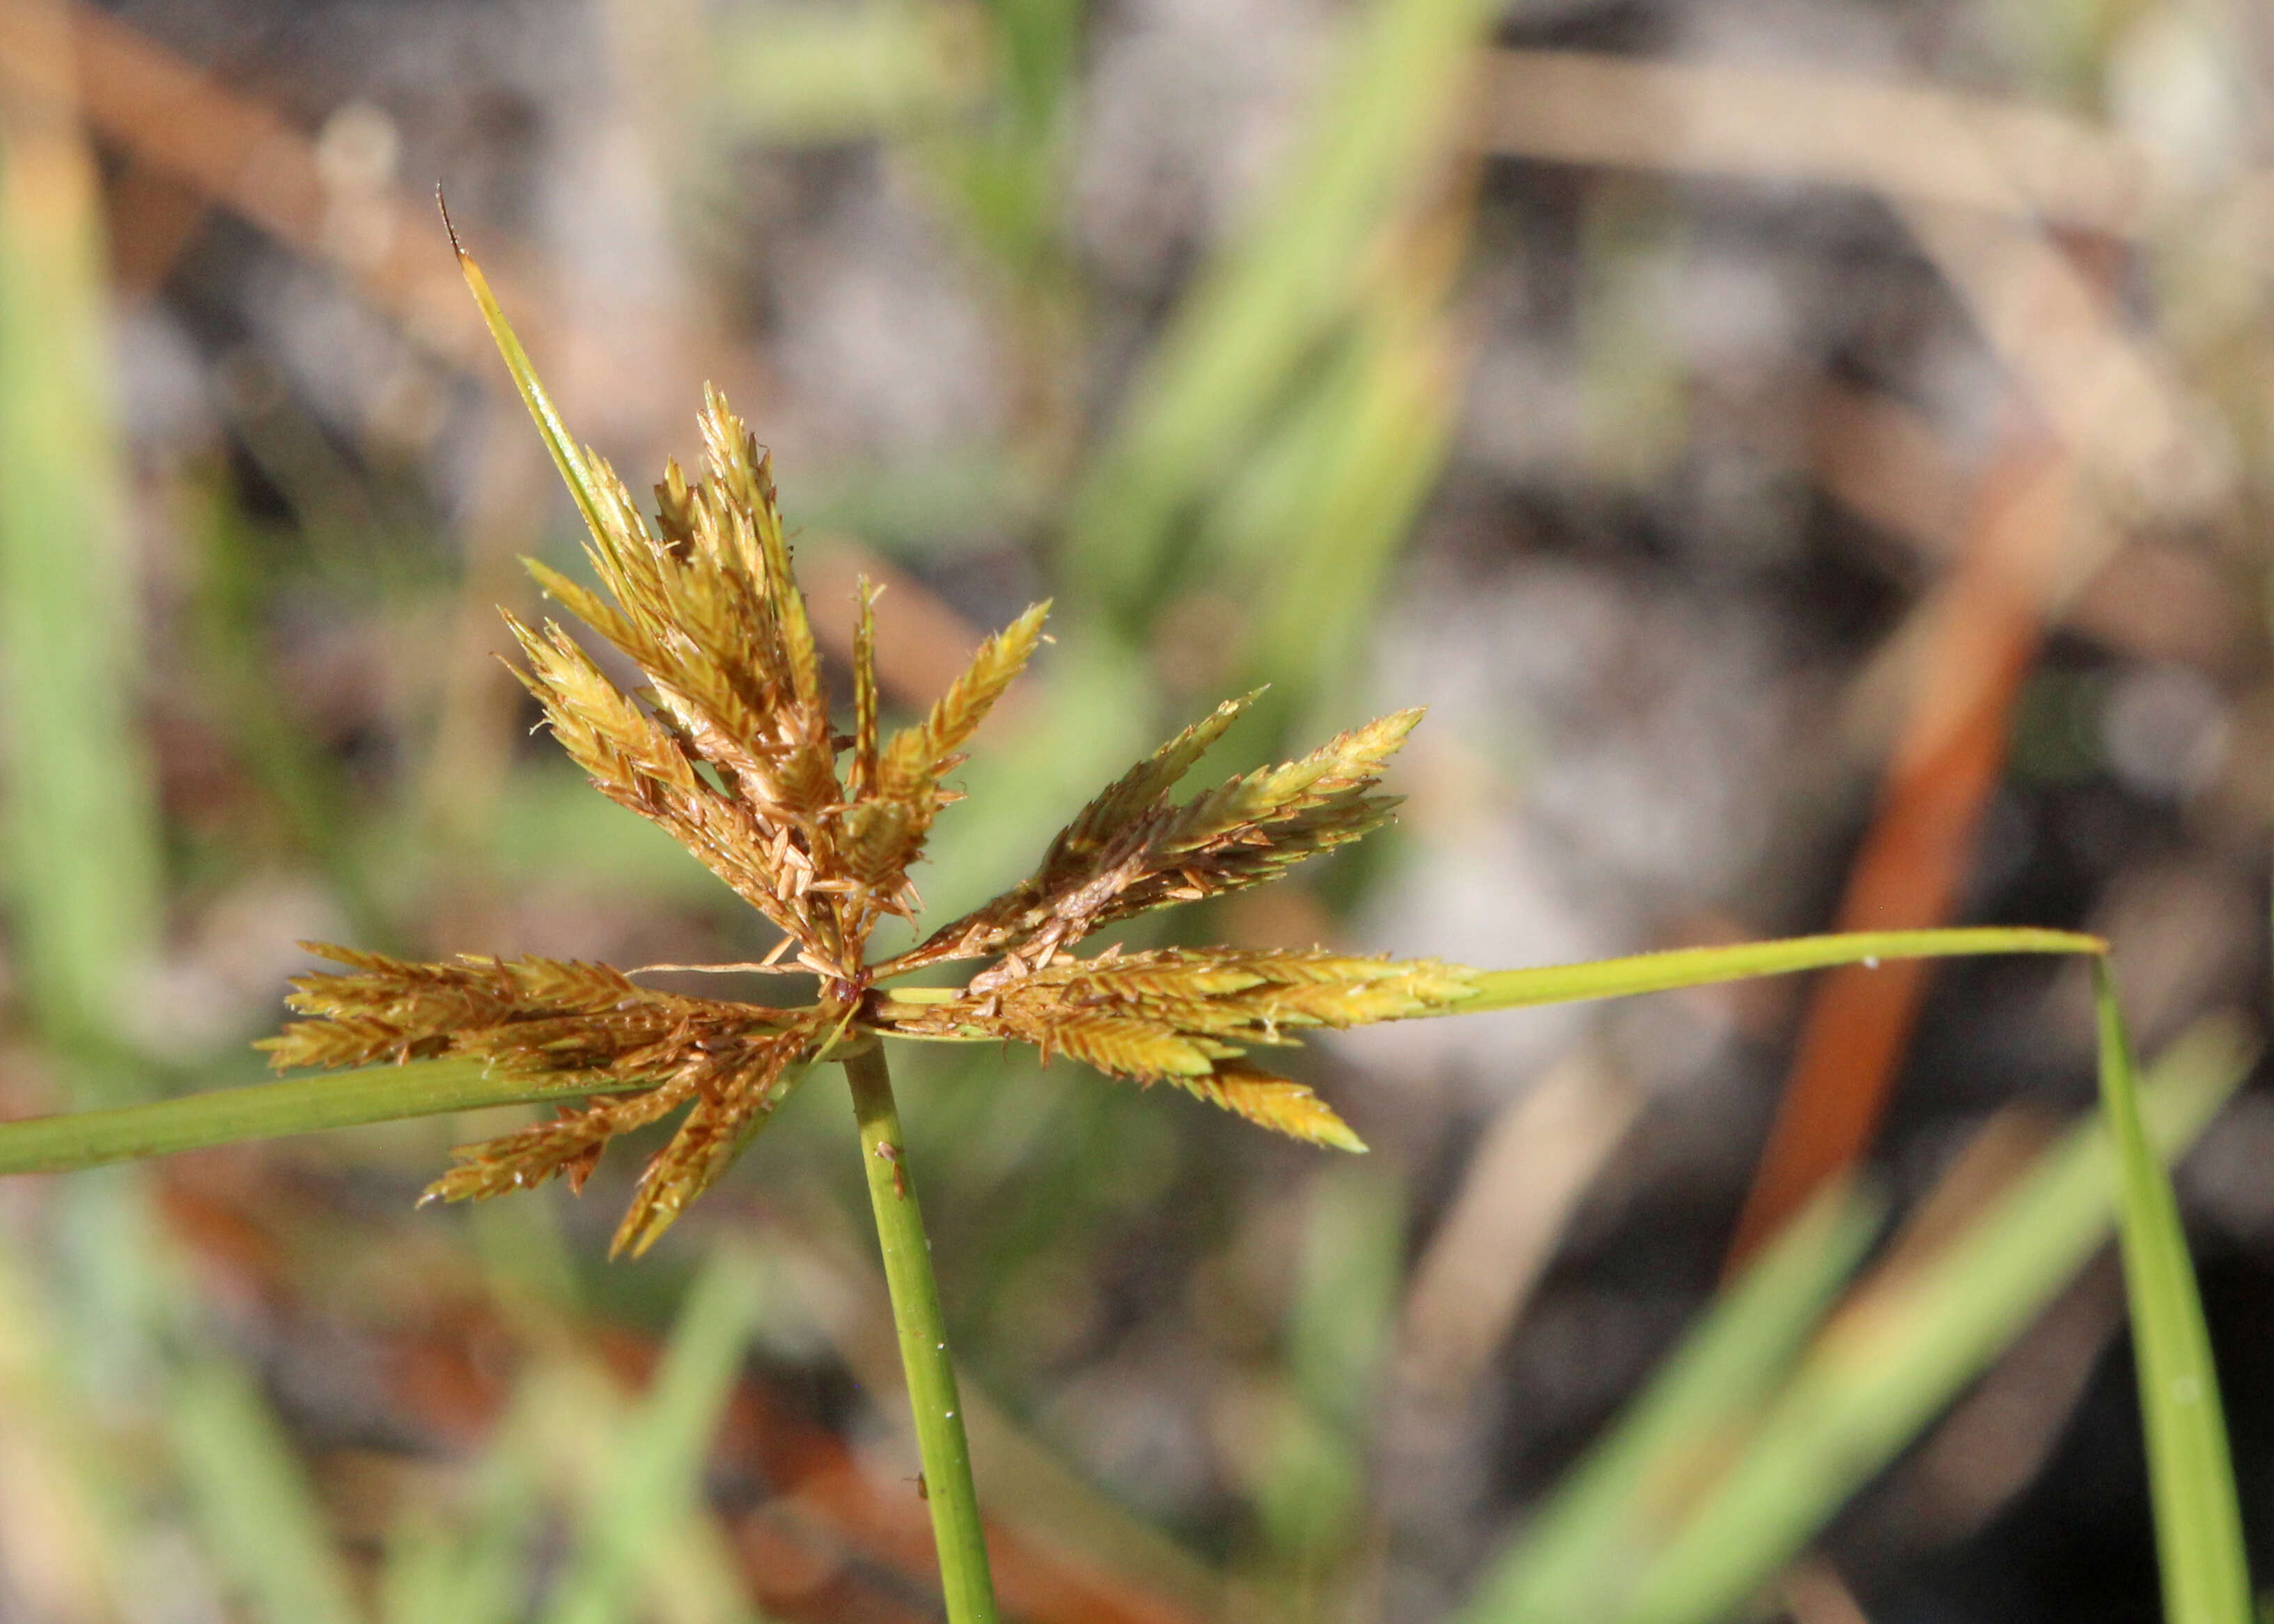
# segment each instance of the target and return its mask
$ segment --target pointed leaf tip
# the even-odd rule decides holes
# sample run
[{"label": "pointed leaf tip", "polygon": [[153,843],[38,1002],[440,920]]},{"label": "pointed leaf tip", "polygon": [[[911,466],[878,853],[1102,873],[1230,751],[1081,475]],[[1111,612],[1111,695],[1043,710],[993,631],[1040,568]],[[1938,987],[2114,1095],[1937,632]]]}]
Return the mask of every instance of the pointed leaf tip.
[{"label": "pointed leaf tip", "polygon": [[520,395],[588,526],[596,538],[605,538],[604,504],[591,468],[541,380],[475,258],[464,249],[453,229],[450,237],[463,274]]},{"label": "pointed leaf tip", "polygon": [[435,199],[454,254],[463,265],[467,256],[448,211],[443,182],[438,181],[435,190]]}]

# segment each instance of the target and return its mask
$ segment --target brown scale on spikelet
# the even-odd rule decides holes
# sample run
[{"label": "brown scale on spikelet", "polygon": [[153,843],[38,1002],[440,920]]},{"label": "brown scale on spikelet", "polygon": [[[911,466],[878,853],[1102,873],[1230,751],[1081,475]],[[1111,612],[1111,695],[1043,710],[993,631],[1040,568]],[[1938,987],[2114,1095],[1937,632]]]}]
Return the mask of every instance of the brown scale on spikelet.
[{"label": "brown scale on spikelet", "polygon": [[[1032,877],[895,958],[870,963],[869,936],[885,916],[915,918],[910,877],[967,743],[1040,643],[1046,605],[1037,605],[986,643],[922,720],[884,737],[875,666],[874,590],[862,581],[855,600],[851,733],[833,730],[807,605],[795,583],[768,457],[716,391],[705,391],[702,475],[667,464],[651,523],[606,462],[569,438],[476,267],[461,255],[470,284],[584,519],[597,593],[533,560],[529,567],[549,597],[636,666],[645,684],[626,693],[561,625],[508,620],[527,660],[518,671],[557,739],[603,793],[664,829],[784,933],[779,956],[820,978],[817,1002],[790,1010],[659,992],[607,966],[533,958],[422,964],[327,945],[311,948],[347,970],[301,978],[289,1003],[304,1019],[264,1042],[277,1067],[343,1067],[448,1056],[474,1059],[564,1095],[556,1118],[461,1151],[429,1197],[473,1199],[562,1177],[580,1190],[609,1139],[684,1110],[674,1137],[646,1165],[615,1248],[643,1251],[726,1169],[817,1058],[885,1035],[1020,1040],[1145,1085],[1164,1080],[1279,1132],[1355,1150],[1364,1146],[1309,1089],[1255,1067],[1246,1049],[1294,1043],[1299,1032],[1434,1012],[1470,996],[1468,972],[1437,963],[1225,949],[1062,956],[1092,931],[1145,911],[1254,885],[1377,827],[1397,802],[1370,792],[1420,712],[1402,710],[1344,734],[1301,759],[1238,776],[1180,804],[1170,793],[1254,696],[1222,704],[1110,786],[1053,840]],[[993,958],[960,992],[893,998],[878,983],[926,964]]]}]

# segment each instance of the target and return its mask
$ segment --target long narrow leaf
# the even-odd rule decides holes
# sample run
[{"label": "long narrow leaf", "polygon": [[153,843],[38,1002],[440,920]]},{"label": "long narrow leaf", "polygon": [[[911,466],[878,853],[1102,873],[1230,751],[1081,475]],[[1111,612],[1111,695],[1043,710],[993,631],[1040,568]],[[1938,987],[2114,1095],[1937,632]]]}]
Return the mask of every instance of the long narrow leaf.
[{"label": "long narrow leaf", "polygon": [[595,535],[606,534],[607,527],[602,517],[606,504],[581,447],[538,379],[533,365],[478,265],[459,243],[453,227],[449,235],[463,273],[519,393],[584,517]]},{"label": "long narrow leaf", "polygon": [[2152,1147],[2142,1114],[2130,1048],[2108,966],[2095,965],[2102,1105],[2117,1152],[2119,1225],[2150,1470],[2166,1624],[2246,1624],[2254,1617],[2234,1479],[2204,1319],[2170,1178]]},{"label": "long narrow leaf", "polygon": [[173,1440],[193,1511],[229,1577],[251,1602],[252,1617],[275,1624],[363,1624],[306,1474],[255,1387],[236,1365],[209,1357],[196,1360],[177,1376],[169,1398]]},{"label": "long narrow leaf", "polygon": [[1608,1618],[1638,1575],[1638,1563],[1658,1549],[1683,1504],[1682,1490],[1752,1421],[1764,1400],[1784,1379],[1826,1305],[1861,1261],[1878,1226],[1880,1205],[1841,1184],[1812,1202],[1713,1307],[1608,1435],[1562,1484],[1554,1500],[1498,1564],[1459,1616],[1460,1624],[1549,1624]]},{"label": "long narrow leaf", "polygon": [[726,1249],[714,1254],[690,1289],[648,1397],[631,1418],[605,1485],[584,1519],[584,1533],[547,1614],[549,1624],[613,1624],[630,1618],[642,1568],[661,1554],[673,1530],[686,1524],[699,1505],[703,1472],[712,1435],[741,1369],[741,1360],[763,1306],[757,1266],[748,1253]]},{"label": "long narrow leaf", "polygon": [[[2120,1169],[2104,1123],[2082,1124],[1931,1263],[1875,1292],[1818,1342],[1725,1478],[1639,1579],[1629,1606],[1604,1624],[1712,1624],[1770,1582],[1846,1500],[1915,1439],[2029,1325],[2110,1235]],[[2246,1074],[2253,1056],[2234,1022],[2213,1019],[2191,1030],[2164,1059],[2140,1101],[2157,1152],[2174,1156],[2190,1144]]]},{"label": "long narrow leaf", "polygon": [[1316,695],[1339,676],[1366,669],[1365,643],[1383,597],[1383,580],[1445,463],[1458,387],[1442,288],[1389,278],[1344,341],[1314,408],[1301,412],[1265,451],[1279,453],[1264,474],[1275,485],[1258,504],[1224,503],[1212,540],[1242,531],[1262,540],[1269,553],[1253,560],[1255,601],[1269,607],[1259,614],[1252,671],[1270,673],[1283,703]]},{"label": "long narrow leaf", "polygon": [[2097,937],[2075,933],[2033,929],[1967,928],[1960,929],[1834,934],[1717,947],[1672,950],[1579,964],[1480,973],[1473,996],[1429,1014],[1463,1014],[1567,1002],[1605,998],[1884,959],[2007,954],[2105,954],[2107,944]]},{"label": "long narrow leaf", "polygon": [[[87,1104],[132,1098],[138,1079],[130,1070],[86,1058],[117,1053],[118,1020],[156,951],[162,916],[160,844],[150,749],[135,714],[141,638],[121,457],[112,423],[96,177],[68,105],[69,44],[61,8],[23,7],[8,23],[11,82],[0,87],[0,677],[6,696],[4,856],[13,964],[43,1038],[79,1051],[74,1089]],[[39,78],[62,63],[61,106],[45,102]]]},{"label": "long narrow leaf", "polygon": [[1221,482],[1288,395],[1291,381],[1317,346],[1350,312],[1375,261],[1367,246],[1403,205],[1443,141],[1475,49],[1486,43],[1498,8],[1472,0],[1389,0],[1350,12],[1348,30],[1280,181],[1234,241],[1198,280],[1147,363],[1113,437],[1093,464],[1076,496],[1068,543],[1080,572],[1118,610],[1140,607],[1162,586],[1162,565],[1181,510]]},{"label": "long narrow leaf", "polygon": [[79,1325],[28,1257],[21,1231],[0,1237],[0,1413],[7,1416],[9,1475],[24,1496],[13,1511],[11,1550],[38,1549],[41,1571],[36,1575],[11,1575],[20,1605],[53,1618],[121,1619],[134,1616],[137,1592],[144,1583],[132,1449],[121,1450],[122,1432],[90,1399],[88,1372],[72,1335]]},{"label": "long narrow leaf", "polygon": [[1402,1179],[1373,1163],[1344,1162],[1323,1169],[1312,1187],[1287,1326],[1286,1390],[1276,1437],[1255,1487],[1258,1512],[1276,1557],[1297,1572],[1314,1572],[1348,1549],[1363,1502],[1366,1445],[1382,1360],[1395,1324],[1404,1247],[1405,1192]]},{"label": "long narrow leaf", "polygon": [[407,1117],[576,1096],[636,1086],[606,1082],[536,1088],[528,1077],[489,1073],[479,1061],[435,1060],[209,1091],[144,1105],[0,1123],[0,1174],[60,1172],[245,1140],[322,1131]]},{"label": "long narrow leaf", "polygon": [[[561,1411],[541,1373],[547,1368],[540,1360],[536,1380],[526,1371],[462,1501],[420,1497],[407,1504],[388,1538],[377,1588],[380,1624],[513,1624],[527,1617],[527,1581],[548,1531],[546,1494],[558,1480],[547,1454]],[[491,1204],[493,1211],[530,1210],[532,1204]]]}]

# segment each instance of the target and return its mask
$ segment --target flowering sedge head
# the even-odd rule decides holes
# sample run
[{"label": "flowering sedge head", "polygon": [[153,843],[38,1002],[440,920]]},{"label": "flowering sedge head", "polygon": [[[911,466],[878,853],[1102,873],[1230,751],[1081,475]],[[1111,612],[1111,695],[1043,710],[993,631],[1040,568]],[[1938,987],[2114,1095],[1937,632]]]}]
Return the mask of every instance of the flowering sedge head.
[{"label": "flowering sedge head", "polygon": [[[817,977],[816,1002],[784,1009],[661,992],[606,966],[533,958],[417,963],[312,944],[344,972],[300,978],[290,1003],[305,1017],[264,1043],[279,1069],[460,1056],[561,1089],[556,1118],[461,1151],[430,1197],[476,1199],[561,1177],[580,1189],[611,1137],[685,1110],[674,1137],[650,1160],[614,1242],[641,1252],[726,1169],[816,1060],[884,1035],[1014,1039],[1143,1084],[1167,1080],[1263,1125],[1318,1144],[1364,1147],[1312,1091],[1261,1068],[1247,1051],[1293,1043],[1300,1032],[1434,1012],[1470,996],[1470,972],[1438,963],[1226,948],[1074,955],[1093,931],[1146,912],[1255,885],[1377,827],[1397,803],[1373,789],[1420,712],[1402,710],[1343,734],[1300,759],[1241,775],[1179,802],[1175,786],[1254,696],[1226,703],[1132,767],[1059,832],[1027,880],[889,959],[870,958],[871,933],[887,916],[914,921],[920,904],[909,877],[973,733],[1036,649],[1047,605],[1037,605],[985,643],[920,722],[884,733],[875,669],[872,588],[857,590],[850,727],[833,724],[805,600],[794,581],[767,455],[714,391],[704,403],[702,476],[667,465],[651,521],[603,460],[569,438],[477,268],[461,254],[471,286],[586,522],[597,593],[532,560],[528,566],[552,599],[639,668],[647,685],[625,693],[559,623],[508,620],[527,661],[518,671],[557,739],[604,794],[663,828],[783,933],[773,963]],[[897,996],[888,983],[910,971],[956,959],[984,962],[961,989]]]}]

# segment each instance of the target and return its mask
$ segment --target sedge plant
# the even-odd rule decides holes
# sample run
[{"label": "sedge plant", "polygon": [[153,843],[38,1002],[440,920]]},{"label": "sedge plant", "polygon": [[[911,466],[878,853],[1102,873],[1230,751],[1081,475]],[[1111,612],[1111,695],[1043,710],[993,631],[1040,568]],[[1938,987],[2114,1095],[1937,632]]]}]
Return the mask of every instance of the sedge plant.
[{"label": "sedge plant", "polygon": [[[890,1041],[1020,1041],[1142,1086],[1168,1082],[1266,1128],[1347,1153],[1365,1146],[1323,1100],[1255,1058],[1315,1030],[1630,994],[1878,959],[1995,953],[2105,954],[2097,937],[2031,929],[1944,929],[1806,937],[1535,969],[1485,971],[1444,962],[1227,947],[1079,952],[1094,932],[1143,914],[1254,886],[1380,827],[1397,803],[1376,791],[1385,765],[1421,716],[1400,710],[1344,733],[1307,755],[1177,800],[1176,786],[1254,696],[1224,703],[1111,782],[1053,838],[1027,880],[892,956],[871,956],[875,928],[920,913],[912,876],[968,741],[1043,640],[1042,604],[988,640],[922,720],[885,733],[876,674],[872,588],[857,591],[849,725],[832,717],[806,602],[795,582],[768,456],[715,391],[704,402],[702,473],[666,466],[651,521],[607,464],[571,436],[472,259],[459,252],[469,286],[586,526],[596,592],[531,560],[543,590],[643,673],[645,685],[626,692],[561,625],[508,620],[527,661],[518,671],[559,741],[605,795],[663,828],[782,933],[768,962],[728,967],[812,976],[813,1002],[775,1006],[660,991],[608,965],[532,957],[418,963],[342,946],[307,944],[341,969],[295,981],[296,1021],[262,1044],[278,1068],[347,1072],[0,1126],[0,1171],[55,1170],[242,1139],[526,1100],[555,1105],[551,1119],[458,1151],[427,1199],[478,1199],[561,1179],[580,1191],[613,1138],[678,1115],[677,1128],[639,1177],[613,1250],[638,1255],[720,1177],[818,1062],[839,1062],[847,1079],[912,1406],[949,1619],[972,1624],[996,1617],[983,1529],[933,1269],[886,1059]],[[2142,1376],[2171,1615],[2189,1624],[2241,1624],[2248,1590],[2201,1315],[2164,1171],[2142,1132],[2112,991],[2100,974],[2105,1095],[2123,1168],[2123,1240],[2142,1327]],[[907,987],[901,977],[956,961],[975,966],[960,987]]]}]

